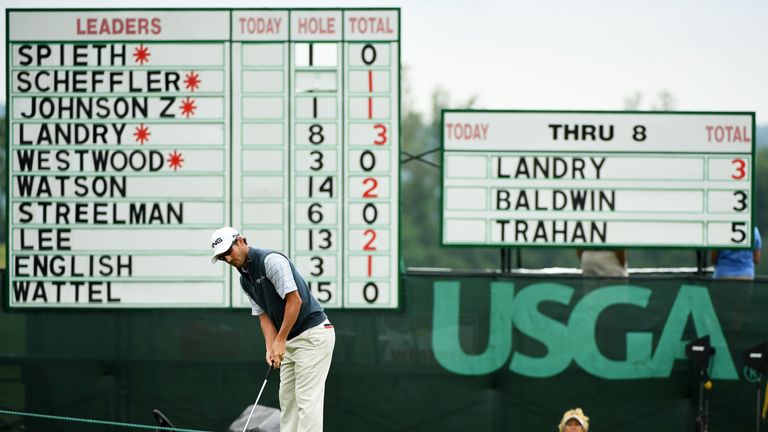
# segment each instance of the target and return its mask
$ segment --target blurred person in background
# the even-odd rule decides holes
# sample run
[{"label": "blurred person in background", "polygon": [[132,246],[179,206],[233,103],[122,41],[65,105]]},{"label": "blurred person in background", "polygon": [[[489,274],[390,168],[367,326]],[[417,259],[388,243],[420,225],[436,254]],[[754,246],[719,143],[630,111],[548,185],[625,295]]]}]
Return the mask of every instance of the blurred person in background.
[{"label": "blurred person in background", "polygon": [[621,249],[577,249],[576,253],[579,258],[581,263],[582,275],[587,276],[622,277],[628,277],[627,262],[627,255],[625,250]]},{"label": "blurred person in background", "polygon": [[715,265],[713,279],[754,280],[755,270],[755,266],[760,262],[762,244],[760,234],[758,228],[754,226],[754,247],[752,250],[748,249],[735,249],[711,250],[711,262]]},{"label": "blurred person in background", "polygon": [[559,432],[588,432],[589,428],[589,418],[584,413],[581,408],[576,408],[569,410],[564,413],[559,425]]}]

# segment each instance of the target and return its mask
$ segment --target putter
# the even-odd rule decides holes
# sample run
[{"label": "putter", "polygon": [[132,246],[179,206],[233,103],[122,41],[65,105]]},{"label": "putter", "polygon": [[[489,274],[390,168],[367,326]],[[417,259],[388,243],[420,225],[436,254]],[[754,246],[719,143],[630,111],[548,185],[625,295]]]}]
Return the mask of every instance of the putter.
[{"label": "putter", "polygon": [[258,402],[267,383],[268,378],[270,373],[272,369],[271,363],[268,367],[265,378],[257,397],[255,402],[244,427],[242,432],[246,432],[249,423],[256,406]]}]

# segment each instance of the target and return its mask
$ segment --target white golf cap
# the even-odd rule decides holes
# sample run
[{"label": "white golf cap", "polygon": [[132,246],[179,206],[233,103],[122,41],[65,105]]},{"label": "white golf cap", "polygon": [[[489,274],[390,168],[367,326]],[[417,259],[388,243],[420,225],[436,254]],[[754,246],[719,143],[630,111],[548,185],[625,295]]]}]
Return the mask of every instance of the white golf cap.
[{"label": "white golf cap", "polygon": [[582,418],[580,416],[576,415],[569,415],[565,420],[566,423],[571,420],[573,419],[578,421],[579,424],[583,427],[584,427],[584,422]]},{"label": "white golf cap", "polygon": [[559,432],[564,432],[566,424],[569,420],[574,419],[581,425],[584,432],[588,432],[590,424],[589,423],[589,417],[586,416],[581,408],[575,408],[565,412],[559,425]]},{"label": "white golf cap", "polygon": [[232,245],[235,239],[240,235],[238,231],[231,227],[223,227],[215,230],[211,237],[211,245],[212,253],[211,262],[216,263],[219,255],[227,251]]}]

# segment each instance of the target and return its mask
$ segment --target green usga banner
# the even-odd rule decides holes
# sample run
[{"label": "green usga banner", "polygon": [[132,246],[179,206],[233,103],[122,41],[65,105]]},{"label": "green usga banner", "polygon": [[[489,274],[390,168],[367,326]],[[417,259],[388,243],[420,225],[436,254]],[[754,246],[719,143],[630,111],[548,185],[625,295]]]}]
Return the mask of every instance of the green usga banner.
[{"label": "green usga banner", "polygon": [[403,307],[400,313],[383,312],[364,317],[351,312],[331,314],[339,333],[327,394],[328,400],[365,401],[366,415],[356,423],[343,414],[330,413],[333,425],[365,428],[373,417],[384,424],[396,418],[401,430],[459,430],[510,431],[555,430],[563,411],[580,405],[601,430],[626,431],[637,429],[637,422],[650,423],[659,431],[691,431],[698,413],[701,377],[699,368],[686,358],[685,345],[705,335],[716,350],[708,368],[714,387],[704,395],[708,397],[712,430],[754,430],[757,381],[754,373],[742,365],[743,352],[767,339],[768,286],[762,281],[714,281],[709,278],[665,276],[636,276],[626,279],[591,279],[578,276],[535,276],[461,275],[433,272],[407,272],[403,277]]},{"label": "green usga banner", "polygon": [[[445,369],[463,375],[479,375],[491,373],[503,368],[524,376],[545,378],[560,374],[573,362],[587,372],[597,377],[611,379],[663,378],[670,376],[675,361],[685,357],[684,348],[692,337],[709,336],[716,353],[711,366],[711,378],[737,380],[738,374],[719,314],[730,330],[739,331],[746,302],[750,284],[738,283],[729,288],[727,301],[718,315],[708,286],[685,283],[647,281],[637,284],[621,281],[594,289],[585,289],[579,281],[537,281],[530,284],[491,280],[488,322],[477,322],[477,328],[489,328],[487,347],[482,352],[468,353],[462,345],[462,334],[474,332],[462,320],[462,282],[458,280],[434,281],[434,306],[432,344],[436,360]],[[531,345],[544,345],[544,355],[536,355]],[[742,297],[741,308],[735,303]],[[693,331],[685,332],[690,323]],[[513,337],[516,328],[520,338]]]},{"label": "green usga banner", "polygon": [[[741,362],[744,351],[768,339],[768,285],[763,281],[715,281],[706,278],[633,276],[628,279],[592,279],[575,276],[535,276],[459,275],[448,273],[407,272],[401,278],[402,298],[400,310],[328,310],[338,335],[325,395],[325,429],[332,431],[554,431],[564,411],[579,406],[591,417],[593,430],[620,432],[636,430],[639,422],[653,425],[653,431],[692,431],[698,412],[701,378],[698,368],[685,358],[684,347],[690,341],[708,335],[716,351],[709,368],[715,386],[708,393],[711,431],[754,431],[757,382]],[[0,312],[0,327],[17,335],[0,343],[0,359],[6,363],[9,377],[18,376],[20,386],[0,388],[8,406],[34,412],[151,423],[149,408],[161,401],[173,401],[173,408],[159,407],[184,427],[222,431],[254,396],[253,389],[262,383],[264,351],[257,320],[245,311],[218,310],[192,311],[125,310],[120,313],[56,311],[14,313]],[[271,381],[260,404],[278,407],[277,380]],[[28,424],[28,430],[56,430],[50,423]],[[196,409],[204,399],[206,409]]]}]

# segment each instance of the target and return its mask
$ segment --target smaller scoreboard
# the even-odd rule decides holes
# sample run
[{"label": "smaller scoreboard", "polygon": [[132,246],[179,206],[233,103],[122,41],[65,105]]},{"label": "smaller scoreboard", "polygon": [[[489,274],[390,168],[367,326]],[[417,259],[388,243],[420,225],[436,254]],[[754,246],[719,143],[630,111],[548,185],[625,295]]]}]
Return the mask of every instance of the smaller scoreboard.
[{"label": "smaller scoreboard", "polygon": [[566,246],[728,248],[748,248],[753,243],[755,114],[750,112],[636,112],[443,110],[442,115],[442,245],[518,246]]}]

